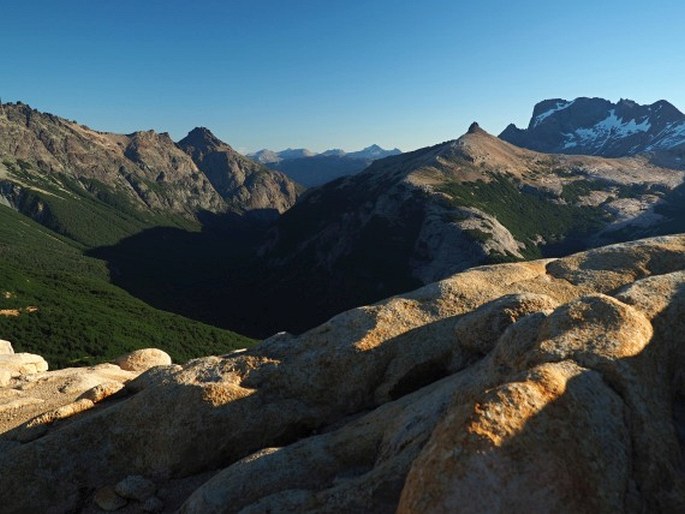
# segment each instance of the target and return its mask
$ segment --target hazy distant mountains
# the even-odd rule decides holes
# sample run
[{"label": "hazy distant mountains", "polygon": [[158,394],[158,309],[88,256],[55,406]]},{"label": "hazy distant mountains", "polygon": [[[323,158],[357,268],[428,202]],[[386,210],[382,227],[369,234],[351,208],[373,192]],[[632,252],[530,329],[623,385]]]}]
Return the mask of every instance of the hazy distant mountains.
[{"label": "hazy distant mountains", "polygon": [[578,98],[574,100],[554,99],[542,101],[535,106],[528,128],[520,129],[511,124],[500,134],[500,138],[518,146],[548,153],[596,155],[608,157],[618,157],[649,153],[657,163],[674,167],[682,167],[685,148],[685,115],[668,102],[661,100],[650,105],[642,105],[630,100],[621,100],[615,104],[602,98]]},{"label": "hazy distant mountains", "polygon": [[295,149],[291,148],[276,152],[268,149],[264,149],[247,155],[252,159],[263,164],[271,164],[288,160],[313,157],[318,156],[326,156],[345,157],[358,160],[373,160],[401,153],[399,149],[386,150],[378,145],[374,144],[361,150],[353,152],[346,152],[341,149],[330,149],[320,153],[317,153],[304,148]]},{"label": "hazy distant mountains", "polygon": [[397,147],[391,150],[386,150],[375,144],[358,151],[344,154],[345,157],[363,160],[375,160],[402,153]]},{"label": "hazy distant mountains", "polygon": [[248,154],[248,157],[257,162],[264,164],[271,164],[279,162],[283,160],[311,157],[317,155],[316,152],[302,148],[298,149],[288,148],[287,149],[277,152],[267,149],[263,149],[254,153]]},{"label": "hazy distant mountains", "polygon": [[265,165],[272,169],[281,171],[298,183],[308,187],[318,186],[340,177],[357,173],[364,169],[375,160],[402,153],[399,149],[386,150],[375,144],[358,151],[348,153],[341,149],[331,149],[318,154],[307,149],[288,149],[278,152],[266,149],[247,155],[252,159]]}]

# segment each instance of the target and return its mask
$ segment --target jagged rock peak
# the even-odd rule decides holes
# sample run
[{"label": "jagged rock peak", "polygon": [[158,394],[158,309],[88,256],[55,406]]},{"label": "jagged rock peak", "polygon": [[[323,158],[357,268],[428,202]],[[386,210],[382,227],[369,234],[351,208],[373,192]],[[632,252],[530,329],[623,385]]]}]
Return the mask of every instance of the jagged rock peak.
[{"label": "jagged rock peak", "polygon": [[468,134],[483,133],[485,132],[479,125],[478,123],[474,121],[469,127],[467,132]]},{"label": "jagged rock peak", "polygon": [[229,204],[233,208],[239,211],[258,209],[269,209],[283,213],[296,202],[298,186],[281,173],[268,169],[235,151],[232,147],[218,138],[207,127],[196,127],[184,138],[177,143],[178,147],[188,154],[196,165],[206,176],[214,188]]},{"label": "jagged rock peak", "polygon": [[649,105],[642,105],[630,99],[621,99],[616,103],[600,98],[580,97],[570,101],[559,98],[545,100],[535,105],[528,127],[522,130],[511,124],[500,134],[500,138],[515,145],[542,152],[555,153],[597,155],[608,157],[621,157],[635,155],[643,152],[668,151],[685,144],[685,115],[664,99]]},{"label": "jagged rock peak", "polygon": [[217,137],[206,127],[196,127],[190,131],[186,137],[179,141],[179,146],[184,147],[191,146],[200,149],[208,148],[229,147],[229,145]]},{"label": "jagged rock peak", "polygon": [[[32,109],[27,104],[3,104],[0,119],[0,161],[20,158],[31,164],[33,170],[26,179],[33,181],[47,172],[60,181],[58,174],[69,176],[73,180],[62,184],[66,188],[76,187],[73,179],[80,181],[96,180],[110,191],[127,197],[135,208],[144,211],[154,211],[159,214],[174,213],[190,219],[199,211],[222,212],[226,209],[225,201],[212,189],[209,182],[198,176],[196,167],[188,156],[178,148],[165,132],[158,133],[153,130],[138,131],[127,134],[118,134],[93,130],[75,121]],[[149,188],[148,184],[164,179],[164,187]],[[31,186],[21,185],[22,190]]]}]

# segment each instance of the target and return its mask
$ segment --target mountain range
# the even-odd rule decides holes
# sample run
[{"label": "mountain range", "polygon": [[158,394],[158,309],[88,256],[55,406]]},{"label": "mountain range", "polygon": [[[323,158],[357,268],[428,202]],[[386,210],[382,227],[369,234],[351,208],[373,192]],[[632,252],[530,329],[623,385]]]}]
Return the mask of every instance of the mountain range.
[{"label": "mountain range", "polygon": [[295,159],[311,157],[317,155],[317,153],[304,148],[295,149],[291,148],[286,149],[278,152],[267,149],[263,149],[253,153],[247,154],[248,157],[257,162],[264,164],[273,164],[288,159]]},{"label": "mountain range", "polygon": [[[461,137],[414,151],[374,160],[365,170],[305,190],[284,175],[240,155],[205,128],[195,128],[181,142],[151,131],[123,135],[99,132],[21,104],[0,104],[0,322],[0,343],[0,510],[11,512],[362,512],[681,512],[685,503],[682,450],[685,446],[684,334],[685,246],[685,233],[685,171],[677,161],[683,146],[676,116],[663,101],[651,106],[579,99],[538,103],[529,128],[492,136],[473,123]],[[551,144],[545,153],[504,141],[515,135],[531,146]]]},{"label": "mountain range", "polygon": [[[261,251],[267,269],[274,271],[279,280],[270,275],[262,290],[273,289],[275,298],[283,298],[289,290],[297,290],[306,310],[294,305],[285,306],[287,319],[279,326],[300,331],[310,324],[304,313],[321,321],[334,312],[440,279],[473,266],[545,256],[556,256],[607,243],[684,229],[682,212],[683,172],[659,167],[642,157],[609,158],[544,154],[516,147],[488,134],[474,123],[463,137],[434,146],[379,160],[357,175],[343,178],[306,192],[297,204],[278,219]],[[272,305],[273,316],[278,317],[278,310]]]},{"label": "mountain range", "polygon": [[649,105],[640,105],[633,101],[623,99],[616,103],[599,98],[587,98],[581,97],[570,101],[559,99],[546,100],[535,105],[532,117],[526,129],[520,129],[511,124],[500,134],[500,138],[518,146],[542,152],[553,153],[595,155],[607,157],[621,157],[649,153],[653,161],[660,164],[681,169],[685,166],[685,115],[667,101],[661,100]]},{"label": "mountain range", "polygon": [[358,151],[348,152],[341,149],[330,149],[323,152],[319,153],[303,148],[296,149],[290,148],[278,152],[265,149],[246,155],[252,159],[263,164],[272,164],[286,160],[306,158],[318,156],[330,156],[345,157],[358,160],[374,160],[402,153],[399,149],[386,150],[375,144]]},{"label": "mountain range", "polygon": [[[196,128],[177,144],[164,134],[145,132],[125,136],[97,132],[24,106],[3,104],[0,122],[3,132],[1,195],[6,204],[80,246],[88,257],[106,262],[111,282],[152,306],[257,338],[284,330],[300,332],[343,310],[405,291],[478,265],[560,255],[608,243],[684,230],[683,171],[659,165],[653,151],[616,158],[561,153],[551,154],[524,149],[484,132],[475,122],[461,138],[411,152],[375,160],[366,170],[305,191],[283,175],[240,155],[205,128]],[[678,141],[662,151],[677,151]],[[550,111],[536,107],[537,117]],[[556,110],[540,122],[550,123]]]},{"label": "mountain range", "polygon": [[275,170],[280,170],[296,182],[308,187],[318,186],[340,177],[357,173],[365,168],[375,160],[402,153],[399,149],[386,150],[375,144],[358,151],[348,153],[341,149],[331,149],[318,154],[306,149],[288,149],[278,152],[265,149],[247,156]]},{"label": "mountain range", "polygon": [[[200,213],[243,213],[255,210],[273,210],[281,212],[294,204],[301,188],[281,173],[250,161],[216,138],[208,130],[197,128],[177,144],[165,133],[142,131],[126,135],[98,132],[63,118],[37,111],[24,104],[0,104],[0,176],[3,180],[2,196],[5,203],[59,232],[87,245],[114,241],[148,226],[171,225],[188,227],[196,225]],[[79,203],[71,200],[75,197],[83,198]]]},{"label": "mountain range", "polygon": [[108,359],[124,350],[133,350],[143,340],[167,340],[169,352],[185,359],[211,351],[225,351],[253,343],[247,338],[152,308],[111,283],[112,270],[104,262],[85,255],[90,249],[111,244],[154,227],[176,227],[195,234],[210,220],[228,216],[245,218],[247,224],[263,223],[263,210],[272,217],[293,204],[301,188],[282,174],[249,161],[212,136],[207,130],[196,129],[183,141],[187,153],[166,134],[145,131],[126,135],[98,132],[68,120],[18,104],[0,104],[0,215],[2,219],[0,273],[4,290],[0,302],[0,329],[20,349],[40,349],[55,366]]}]

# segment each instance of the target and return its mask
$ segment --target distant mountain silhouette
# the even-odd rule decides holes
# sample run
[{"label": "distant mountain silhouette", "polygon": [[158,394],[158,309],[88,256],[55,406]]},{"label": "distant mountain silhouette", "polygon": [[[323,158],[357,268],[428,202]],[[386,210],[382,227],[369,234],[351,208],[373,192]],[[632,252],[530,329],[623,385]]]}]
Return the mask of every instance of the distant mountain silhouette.
[{"label": "distant mountain silhouette", "polygon": [[375,160],[386,157],[399,154],[402,152],[399,149],[395,148],[391,150],[386,150],[375,144],[370,146],[363,149],[359,151],[346,153],[345,156],[352,159]]},{"label": "distant mountain silhouette", "polygon": [[306,149],[289,149],[278,152],[265,149],[248,156],[253,159],[266,165],[272,169],[281,171],[298,183],[308,187],[318,186],[340,177],[360,172],[375,160],[402,153],[399,149],[386,150],[375,144],[358,151],[348,153],[341,149],[331,149],[318,154]]}]

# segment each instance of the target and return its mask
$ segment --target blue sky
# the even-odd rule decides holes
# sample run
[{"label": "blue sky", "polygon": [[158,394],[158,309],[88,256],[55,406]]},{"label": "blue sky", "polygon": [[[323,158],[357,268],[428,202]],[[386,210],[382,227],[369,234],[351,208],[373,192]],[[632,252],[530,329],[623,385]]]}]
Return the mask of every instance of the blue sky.
[{"label": "blue sky", "polygon": [[498,133],[510,122],[526,126],[534,104],[543,98],[593,96],[650,103],[663,98],[685,111],[685,38],[682,31],[685,3],[678,1],[643,2],[604,0],[565,2],[536,1],[350,0],[211,0],[21,1],[0,0],[0,49],[0,97],[4,102],[17,100],[101,130],[126,133],[151,128],[181,138],[196,125],[206,126],[241,152],[266,148],[305,147],[320,151],[334,146],[352,150],[374,143],[409,150],[460,136],[475,119],[491,133]]}]

